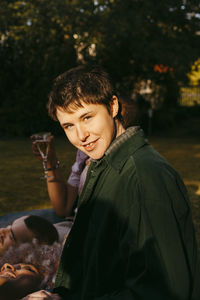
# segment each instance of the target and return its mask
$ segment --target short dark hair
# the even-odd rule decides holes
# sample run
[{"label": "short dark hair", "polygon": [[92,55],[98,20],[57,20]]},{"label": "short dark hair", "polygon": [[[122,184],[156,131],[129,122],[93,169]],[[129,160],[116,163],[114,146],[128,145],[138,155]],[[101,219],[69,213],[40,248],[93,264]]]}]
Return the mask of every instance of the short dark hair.
[{"label": "short dark hair", "polygon": [[117,96],[117,93],[114,87],[114,85],[108,73],[104,69],[97,65],[82,65],[69,70],[66,72],[60,75],[55,79],[52,90],[49,96],[49,100],[47,106],[49,115],[56,121],[58,122],[56,112],[57,108],[60,107],[67,111],[70,111],[69,105],[73,105],[74,108],[78,107],[82,107],[82,102],[89,104],[101,104],[105,105],[110,114],[110,104],[112,101],[112,97],[113,95]]},{"label": "short dark hair", "polygon": [[25,223],[29,230],[30,230],[34,233],[35,237],[41,245],[42,244],[46,244],[50,245],[58,241],[58,234],[57,230],[53,224],[46,219],[40,216],[35,215],[31,215],[24,219],[24,221]]}]

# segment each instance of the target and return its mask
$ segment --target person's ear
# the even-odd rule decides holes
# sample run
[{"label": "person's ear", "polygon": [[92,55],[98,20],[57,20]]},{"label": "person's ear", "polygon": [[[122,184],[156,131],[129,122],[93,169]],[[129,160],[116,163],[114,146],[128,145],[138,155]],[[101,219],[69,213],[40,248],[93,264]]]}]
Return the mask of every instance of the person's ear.
[{"label": "person's ear", "polygon": [[111,114],[114,119],[117,115],[119,110],[119,104],[118,99],[114,94],[112,97],[112,102],[110,103],[111,113]]}]

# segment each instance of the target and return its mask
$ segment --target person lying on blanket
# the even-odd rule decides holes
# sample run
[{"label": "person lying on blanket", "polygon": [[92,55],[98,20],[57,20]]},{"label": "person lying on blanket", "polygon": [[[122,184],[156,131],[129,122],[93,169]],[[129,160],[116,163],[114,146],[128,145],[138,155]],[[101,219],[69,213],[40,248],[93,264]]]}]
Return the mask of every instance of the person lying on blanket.
[{"label": "person lying on blanket", "polygon": [[24,216],[15,220],[13,223],[5,228],[0,228],[0,258],[10,246],[17,246],[23,243],[30,242],[35,238],[41,244],[46,244],[50,245],[57,241],[58,241],[58,233],[55,227],[48,221],[44,218],[39,216],[29,215],[31,216]]}]

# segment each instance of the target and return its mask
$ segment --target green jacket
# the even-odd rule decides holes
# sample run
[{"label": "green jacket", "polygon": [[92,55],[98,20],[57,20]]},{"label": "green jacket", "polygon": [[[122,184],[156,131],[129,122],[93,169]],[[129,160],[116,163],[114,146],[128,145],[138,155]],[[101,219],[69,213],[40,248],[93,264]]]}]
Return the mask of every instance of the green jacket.
[{"label": "green jacket", "polygon": [[62,254],[55,284],[54,292],[60,294],[64,299],[73,300],[168,300],[176,299],[181,300],[200,300],[200,290],[194,289],[195,279],[199,288],[200,284],[200,278],[197,274],[197,248],[187,192],[183,183],[179,176],[166,160],[147,143],[141,129],[135,133],[130,127],[122,136],[118,137],[102,159],[92,162],[89,168],[85,185],[79,200],[79,208],[74,225],[66,242]]}]

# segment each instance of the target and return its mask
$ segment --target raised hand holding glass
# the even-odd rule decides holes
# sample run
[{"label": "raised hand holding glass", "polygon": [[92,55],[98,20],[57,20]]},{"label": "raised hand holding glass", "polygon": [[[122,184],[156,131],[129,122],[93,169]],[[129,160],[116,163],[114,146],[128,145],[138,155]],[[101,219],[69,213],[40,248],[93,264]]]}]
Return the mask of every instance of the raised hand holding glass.
[{"label": "raised hand holding glass", "polygon": [[51,133],[49,132],[42,132],[33,135],[32,138],[34,140],[34,144],[36,145],[39,152],[42,158],[43,162],[44,171],[45,173],[44,178],[46,178],[48,177],[47,172],[48,174],[47,166],[48,152],[49,154],[50,141]]}]

